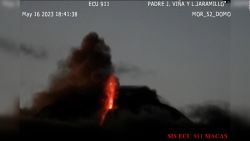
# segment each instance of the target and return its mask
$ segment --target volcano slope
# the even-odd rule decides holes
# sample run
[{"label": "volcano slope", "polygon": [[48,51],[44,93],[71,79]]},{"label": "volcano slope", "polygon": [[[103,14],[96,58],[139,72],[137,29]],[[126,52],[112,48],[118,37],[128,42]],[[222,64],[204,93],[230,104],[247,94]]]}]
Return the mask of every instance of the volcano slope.
[{"label": "volcano slope", "polygon": [[53,137],[65,139],[68,138],[70,139],[75,138],[86,139],[131,140],[137,139],[156,140],[167,140],[167,133],[180,133],[193,132],[189,130],[196,126],[191,121],[180,112],[174,108],[160,102],[155,91],[145,86],[121,86],[119,90],[119,96],[116,103],[117,104],[117,108],[109,112],[105,120],[103,125],[100,125],[98,115],[100,107],[98,95],[90,92],[90,91],[85,94],[79,93],[77,89],[71,94],[59,99],[52,104],[45,107],[39,112],[34,114],[32,111],[23,110],[20,126],[21,138],[28,139],[37,138],[39,139],[44,138],[44,139]]}]

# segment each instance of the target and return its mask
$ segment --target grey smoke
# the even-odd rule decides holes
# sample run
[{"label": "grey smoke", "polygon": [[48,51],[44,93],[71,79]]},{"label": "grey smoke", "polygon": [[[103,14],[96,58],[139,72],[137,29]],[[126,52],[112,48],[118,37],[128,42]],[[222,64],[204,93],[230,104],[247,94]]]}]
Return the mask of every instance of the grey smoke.
[{"label": "grey smoke", "polygon": [[32,47],[32,45],[22,44],[21,43],[20,48],[21,53],[25,54],[26,55],[32,56],[34,58],[46,58],[48,57],[48,53],[44,50],[37,50]]},{"label": "grey smoke", "polygon": [[[245,130],[248,131],[250,130],[250,120],[246,113],[241,114],[239,109],[233,110],[229,103],[227,102],[219,101],[221,102],[213,102],[200,104],[196,104],[190,105],[185,107],[183,111],[192,121],[198,124],[213,127],[225,127],[229,126],[234,127],[240,127],[240,128]],[[233,128],[233,130],[237,130],[237,129]]]},{"label": "grey smoke", "polygon": [[14,55],[20,55],[20,54],[31,57],[37,59],[43,59],[48,57],[48,52],[45,50],[41,48],[38,48],[32,45],[29,45],[25,43],[21,43],[19,44],[16,42],[10,39],[2,38],[0,38],[0,51],[2,51],[9,54]]},{"label": "grey smoke", "polygon": [[230,104],[225,102],[219,102],[215,103],[210,103],[198,104],[190,105],[185,108],[184,113],[194,122],[198,125],[203,127],[207,127],[213,129],[229,129],[230,135],[229,139],[233,141],[238,140],[243,140],[248,139],[249,141],[249,137],[248,134],[250,130],[250,120],[246,115],[246,113],[242,114],[239,114],[238,110],[235,111],[231,109]]},{"label": "grey smoke", "polygon": [[199,104],[190,105],[185,108],[184,107],[184,112],[192,121],[200,124],[209,125],[214,123],[215,122],[219,121],[219,124],[223,124],[224,125],[228,124],[230,119],[228,118],[231,116],[230,113],[230,108],[229,103],[223,102],[219,101],[221,102],[213,102],[209,103]]},{"label": "grey smoke", "polygon": [[118,62],[120,63],[115,63],[114,68],[115,68],[115,72],[120,76],[127,75],[133,77],[137,77],[148,74],[152,73],[152,71],[148,70],[141,69],[139,66],[133,64],[122,62]]}]

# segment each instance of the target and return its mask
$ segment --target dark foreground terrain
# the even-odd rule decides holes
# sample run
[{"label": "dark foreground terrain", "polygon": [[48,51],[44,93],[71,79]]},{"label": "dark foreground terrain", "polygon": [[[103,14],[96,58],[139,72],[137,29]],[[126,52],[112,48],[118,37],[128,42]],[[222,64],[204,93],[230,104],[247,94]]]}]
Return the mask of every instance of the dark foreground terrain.
[{"label": "dark foreground terrain", "polygon": [[[249,127],[245,122],[226,114],[215,107],[205,109],[201,109],[205,114],[201,118],[202,121],[195,123],[191,121],[184,115],[173,107],[160,102],[155,92],[147,87],[132,87],[124,86],[120,88],[119,97],[116,109],[108,114],[102,126],[100,126],[97,107],[91,105],[97,101],[93,96],[95,95],[83,95],[77,92],[67,97],[60,99],[56,102],[46,107],[38,113],[35,114],[28,110],[21,110],[20,117],[16,118],[1,118],[0,133],[1,137],[8,137],[8,140],[16,138],[18,140],[50,140],[54,139],[59,140],[67,140],[71,141],[78,140],[116,140],[120,141],[139,140],[150,140],[154,141],[175,140],[213,140],[218,141],[222,140],[233,141],[246,140],[248,137]],[[201,138],[197,136],[203,136]]]}]

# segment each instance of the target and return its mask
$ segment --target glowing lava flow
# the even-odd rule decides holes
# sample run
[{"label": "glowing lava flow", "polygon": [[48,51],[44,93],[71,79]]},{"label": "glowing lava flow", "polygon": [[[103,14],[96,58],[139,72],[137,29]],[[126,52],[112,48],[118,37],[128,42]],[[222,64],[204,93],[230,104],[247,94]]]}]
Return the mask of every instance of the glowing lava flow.
[{"label": "glowing lava flow", "polygon": [[103,110],[102,109],[100,124],[102,125],[104,121],[106,116],[109,111],[114,109],[115,107],[115,101],[117,97],[118,87],[119,83],[118,85],[118,78],[113,74],[111,74],[108,78],[105,84],[105,96]]}]

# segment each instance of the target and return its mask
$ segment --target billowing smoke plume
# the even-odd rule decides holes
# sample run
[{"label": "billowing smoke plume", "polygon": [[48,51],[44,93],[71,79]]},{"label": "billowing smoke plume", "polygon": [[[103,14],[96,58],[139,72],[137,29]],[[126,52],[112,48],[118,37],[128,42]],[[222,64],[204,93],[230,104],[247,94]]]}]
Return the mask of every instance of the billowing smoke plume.
[{"label": "billowing smoke plume", "polygon": [[105,43],[103,39],[99,38],[99,36],[95,33],[89,33],[83,40],[80,48],[73,49],[72,53],[60,67],[57,73],[54,75],[50,85],[47,91],[42,92],[35,98],[33,107],[36,111],[50,104],[55,102],[58,98],[62,98],[68,95],[75,93],[82,93],[86,94],[86,91],[91,90],[95,91],[99,91],[103,90],[104,84],[109,74],[113,72],[113,68],[111,60],[110,49]]}]

